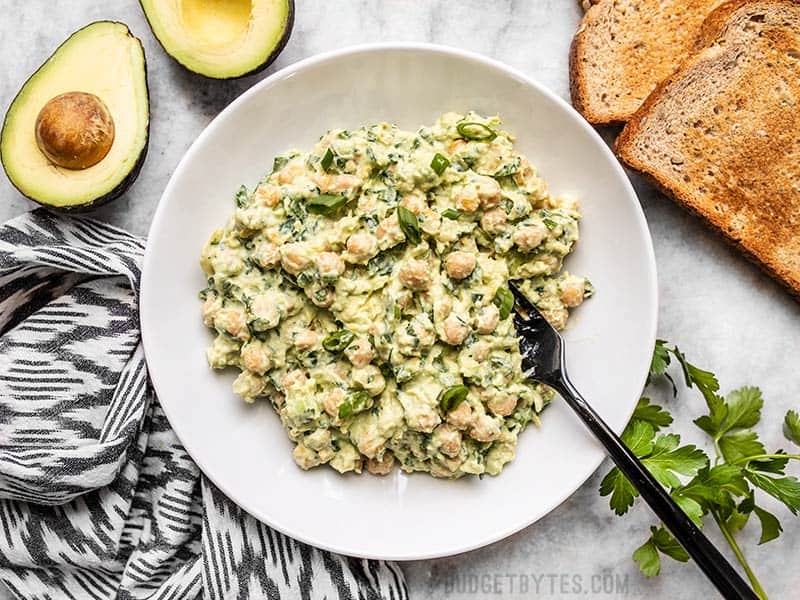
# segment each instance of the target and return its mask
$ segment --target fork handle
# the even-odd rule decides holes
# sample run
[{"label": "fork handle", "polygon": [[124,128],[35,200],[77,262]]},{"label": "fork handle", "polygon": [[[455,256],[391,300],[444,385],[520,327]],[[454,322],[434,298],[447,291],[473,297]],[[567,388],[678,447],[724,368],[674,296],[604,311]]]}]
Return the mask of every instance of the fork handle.
[{"label": "fork handle", "polygon": [[632,452],[588,404],[562,371],[560,381],[550,383],[562,396],[593,434],[600,441],[615,464],[639,492],[642,497],[709,579],[726,599],[758,599],[758,597],[728,561],[674,501],[668,493]]}]

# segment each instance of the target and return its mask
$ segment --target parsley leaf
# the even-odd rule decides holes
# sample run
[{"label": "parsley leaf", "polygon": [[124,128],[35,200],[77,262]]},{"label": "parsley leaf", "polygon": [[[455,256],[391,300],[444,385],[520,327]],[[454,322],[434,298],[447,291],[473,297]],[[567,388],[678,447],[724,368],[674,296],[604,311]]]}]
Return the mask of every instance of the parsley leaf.
[{"label": "parsley leaf", "polygon": [[665,340],[658,339],[656,342],[653,354],[651,361],[650,372],[653,375],[662,375],[666,373],[666,370],[670,363],[670,351]]},{"label": "parsley leaf", "polygon": [[601,496],[606,496],[611,495],[609,502],[610,508],[619,516],[624,515],[633,504],[635,497],[638,497],[638,492],[616,466],[601,480],[599,492]]},{"label": "parsley leaf", "polygon": [[654,404],[650,404],[650,398],[642,397],[639,401],[631,419],[648,422],[656,432],[662,427],[668,426],[672,423],[673,419],[669,412],[665,411],[661,406]]},{"label": "parsley leaf", "polygon": [[660,572],[660,559],[652,535],[645,543],[634,551],[632,558],[639,566],[640,571],[647,577],[657,576]]},{"label": "parsley leaf", "polygon": [[708,459],[703,451],[692,445],[678,447],[680,440],[680,436],[673,434],[662,434],[657,437],[654,443],[652,453],[642,461],[655,478],[663,485],[672,488],[682,485],[675,473],[687,476],[693,476],[702,468],[708,464]]},{"label": "parsley leaf", "polygon": [[800,415],[795,411],[790,410],[786,414],[783,427],[784,436],[790,441],[797,445],[800,445]]},{"label": "parsley leaf", "polygon": [[779,500],[795,515],[800,511],[800,480],[792,476],[777,477],[773,477],[748,469],[744,472],[746,478],[757,487]]},{"label": "parsley leaf", "polygon": [[650,454],[653,449],[654,443],[655,430],[651,424],[643,421],[634,421],[622,432],[621,439],[636,456],[641,458]]},{"label": "parsley leaf", "polygon": [[782,527],[777,517],[768,511],[754,504],[753,510],[758,518],[761,525],[761,534],[759,542],[759,545],[766,543],[779,537],[782,531]]},{"label": "parsley leaf", "polygon": [[637,562],[642,573],[648,577],[654,576],[659,574],[661,566],[659,552],[664,554],[677,561],[686,562],[689,560],[689,556],[683,548],[663,526],[658,528],[651,526],[651,536],[643,545],[636,549],[633,555],[633,559]]}]

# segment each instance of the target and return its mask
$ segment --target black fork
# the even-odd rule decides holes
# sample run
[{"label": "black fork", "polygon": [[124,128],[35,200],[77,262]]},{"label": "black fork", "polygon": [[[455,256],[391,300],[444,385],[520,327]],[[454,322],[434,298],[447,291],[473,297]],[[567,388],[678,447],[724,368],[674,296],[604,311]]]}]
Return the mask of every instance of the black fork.
[{"label": "black fork", "polygon": [[577,414],[595,437],[600,441],[615,464],[634,486],[643,498],[719,591],[725,599],[758,599],[756,595],[735,569],[682,510],[633,453],[608,426],[580,394],[568,378],[565,364],[563,339],[538,310],[520,291],[514,284],[510,282],[509,286],[515,298],[515,326],[520,339],[520,347],[523,359],[522,363],[526,376],[554,388]]}]

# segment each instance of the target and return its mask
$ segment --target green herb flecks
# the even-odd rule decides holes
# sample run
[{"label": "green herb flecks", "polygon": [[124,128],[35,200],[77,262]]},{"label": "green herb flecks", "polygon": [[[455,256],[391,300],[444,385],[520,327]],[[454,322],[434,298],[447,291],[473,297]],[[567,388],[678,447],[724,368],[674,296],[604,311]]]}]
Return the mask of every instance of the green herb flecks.
[{"label": "green herb flecks", "polygon": [[249,194],[246,186],[242,184],[235,194],[235,201],[238,208],[242,208],[246,207],[249,203]]},{"label": "green herb flecks", "polygon": [[456,220],[460,218],[462,214],[459,210],[452,208],[448,208],[441,212],[443,217],[452,220]]}]

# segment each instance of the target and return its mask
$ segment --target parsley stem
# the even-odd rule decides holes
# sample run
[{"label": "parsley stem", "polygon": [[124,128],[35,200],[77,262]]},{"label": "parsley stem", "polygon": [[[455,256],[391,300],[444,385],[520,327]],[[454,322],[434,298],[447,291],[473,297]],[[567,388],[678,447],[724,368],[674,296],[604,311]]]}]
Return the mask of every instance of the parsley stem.
[{"label": "parsley stem", "polygon": [[716,511],[712,510],[710,512],[725,538],[745,572],[756,594],[763,600],[767,600],[768,596],[751,568],[742,551],[735,539],[721,518]]},{"label": "parsley stem", "polygon": [[789,459],[800,460],[800,454],[761,454],[759,455],[755,455],[744,457],[733,462],[732,464],[737,465],[745,464],[745,463],[756,460],[777,459]]}]

